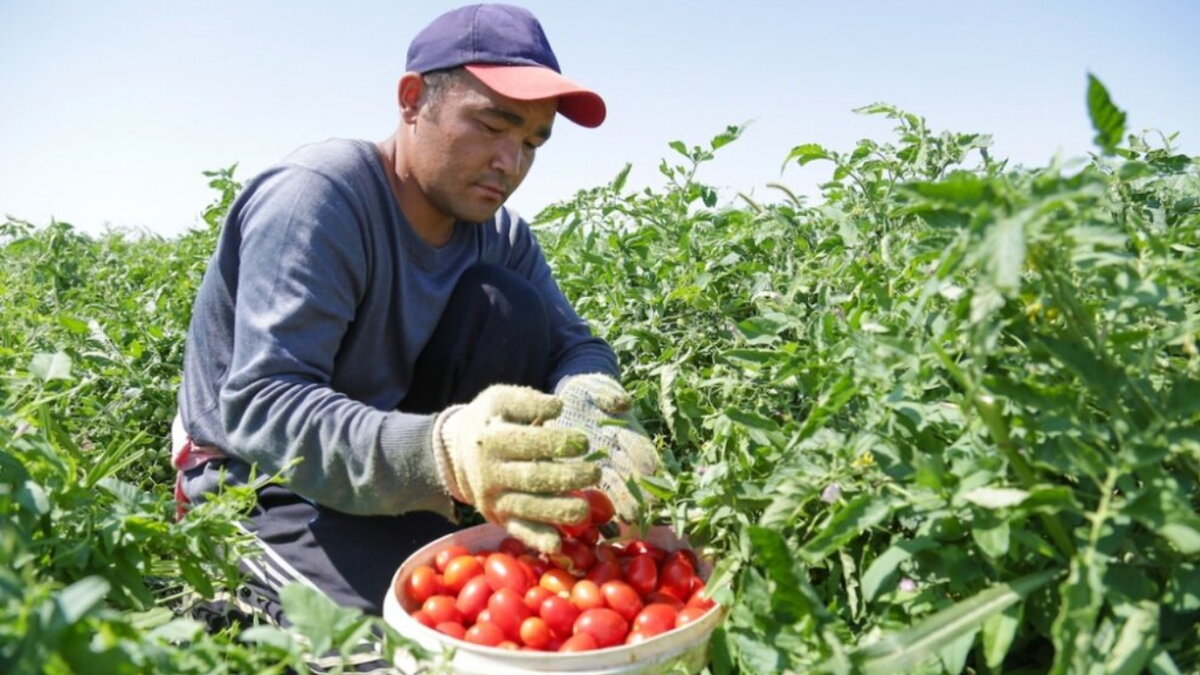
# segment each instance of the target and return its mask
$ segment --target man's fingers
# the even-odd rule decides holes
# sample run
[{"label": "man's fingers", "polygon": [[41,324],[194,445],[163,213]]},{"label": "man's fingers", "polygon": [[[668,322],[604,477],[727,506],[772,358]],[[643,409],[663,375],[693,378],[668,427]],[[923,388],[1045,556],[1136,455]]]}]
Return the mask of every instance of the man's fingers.
[{"label": "man's fingers", "polygon": [[512,460],[525,460],[580,457],[587,453],[588,446],[587,436],[579,431],[557,428],[525,426],[514,424],[497,424],[485,434],[482,440],[483,448],[489,457]]},{"label": "man's fingers", "polygon": [[523,492],[545,494],[561,493],[593,486],[599,479],[600,469],[592,462],[575,461],[553,462],[530,462],[508,461],[496,463],[492,469],[491,481],[495,485],[500,485]]},{"label": "man's fingers", "polygon": [[659,459],[657,450],[653,442],[647,436],[628,430],[621,430],[617,435],[617,446],[620,450],[612,455],[621,454],[627,462],[630,470],[627,474],[632,472],[644,476],[652,475],[656,473],[659,467]]},{"label": "man's fingers", "polygon": [[561,539],[557,530],[554,526],[526,520],[519,518],[511,518],[504,525],[507,532],[534,549],[547,553],[557,553],[561,546]]},{"label": "man's fingers", "polygon": [[564,397],[571,397],[577,395],[588,397],[594,405],[603,411],[611,415],[627,412],[632,407],[632,398],[618,382],[610,377],[596,374],[578,376],[567,384],[567,391],[564,391]]},{"label": "man's fingers", "polygon": [[565,496],[553,496],[520,492],[509,492],[499,497],[494,504],[495,512],[502,514],[507,514],[511,517],[553,525],[559,524],[568,525],[577,525],[587,520],[590,516],[589,504],[585,499]]},{"label": "man's fingers", "polygon": [[499,416],[503,420],[519,424],[537,424],[555,417],[561,412],[562,402],[554,396],[538,391],[533,388],[513,385],[493,385],[485,391],[489,397],[493,413]]}]

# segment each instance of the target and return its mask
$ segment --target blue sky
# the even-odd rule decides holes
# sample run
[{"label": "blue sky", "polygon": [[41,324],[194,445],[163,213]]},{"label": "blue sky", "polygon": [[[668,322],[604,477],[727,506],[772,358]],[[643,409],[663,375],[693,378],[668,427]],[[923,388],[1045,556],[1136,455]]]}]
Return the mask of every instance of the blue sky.
[{"label": "blue sky", "polygon": [[[1147,128],[1180,132],[1179,148],[1200,155],[1200,3],[1193,0],[1126,2],[766,2],[530,1],[523,4],[539,16],[566,74],[600,92],[609,103],[609,120],[597,130],[583,130],[560,118],[551,141],[509,204],[530,217],[547,204],[610,179],[627,162],[634,163],[633,186],[659,184],[656,167],[672,140],[701,144],[731,124],[753,121],[741,140],[725,148],[700,176],[731,202],[738,190],[768,200],[778,196],[764,184],[778,180],[807,195],[830,173],[827,163],[779,170],[790,148],[810,141],[845,150],[861,137],[889,138],[888,121],[851,113],[855,107],[882,100],[924,116],[933,129],[992,133],[995,154],[1029,165],[1085,154],[1093,147],[1083,95],[1089,70],[1104,82],[1135,132]],[[395,89],[410,38],[438,14],[463,2],[420,1],[264,2],[0,1],[0,213],[42,224],[54,217],[95,233],[108,226],[173,235],[195,226],[211,194],[200,172],[239,162],[243,180],[303,144],[332,137],[384,138],[396,128]]]}]

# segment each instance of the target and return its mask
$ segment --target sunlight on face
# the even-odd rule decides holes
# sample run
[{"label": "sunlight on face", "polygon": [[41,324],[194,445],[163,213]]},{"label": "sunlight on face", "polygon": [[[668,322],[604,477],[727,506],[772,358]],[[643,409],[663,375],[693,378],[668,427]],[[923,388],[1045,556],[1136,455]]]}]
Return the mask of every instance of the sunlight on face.
[{"label": "sunlight on face", "polygon": [[424,102],[425,109],[414,124],[411,163],[413,174],[426,198],[437,210],[460,221],[479,222],[491,217],[521,183],[532,165],[537,149],[549,139],[558,100],[517,101],[496,93],[468,74],[450,82],[437,100]]}]

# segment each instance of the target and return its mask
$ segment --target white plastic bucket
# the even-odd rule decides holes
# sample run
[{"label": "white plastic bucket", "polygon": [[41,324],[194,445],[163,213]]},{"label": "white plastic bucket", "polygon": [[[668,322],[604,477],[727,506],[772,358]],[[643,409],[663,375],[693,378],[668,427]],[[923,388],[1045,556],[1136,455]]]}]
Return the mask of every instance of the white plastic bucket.
[{"label": "white plastic bucket", "polygon": [[[482,646],[455,639],[429,628],[412,618],[409,613],[419,608],[405,596],[397,599],[395,589],[404,589],[404,583],[415,568],[423,564],[432,565],[436,553],[448,545],[459,544],[471,551],[495,549],[507,534],[501,527],[487,524],[465,529],[434,541],[414,553],[397,571],[384,601],[384,619],[397,631],[436,654],[451,646],[456,650],[449,662],[453,672],[466,674],[509,675],[520,673],[567,673],[591,675],[658,673],[673,669],[695,674],[707,664],[709,637],[724,616],[724,609],[718,606],[694,622],[638,643],[583,652],[561,653],[518,651]],[[667,550],[677,549],[687,545],[667,527],[655,527],[645,539]],[[396,662],[403,672],[415,672],[423,668],[406,651],[395,654]],[[711,572],[711,565],[702,560],[697,573],[705,580]]]}]

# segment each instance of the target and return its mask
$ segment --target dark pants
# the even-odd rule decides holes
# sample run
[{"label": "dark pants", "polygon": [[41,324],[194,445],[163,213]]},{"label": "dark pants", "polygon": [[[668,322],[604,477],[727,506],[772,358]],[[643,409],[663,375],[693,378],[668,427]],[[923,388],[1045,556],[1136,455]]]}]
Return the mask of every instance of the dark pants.
[{"label": "dark pants", "polygon": [[[248,525],[263,549],[263,555],[243,563],[252,576],[247,586],[239,590],[240,599],[271,615],[277,621],[286,622],[279,605],[278,588],[292,580],[312,584],[339,604],[379,615],[391,578],[400,564],[416,549],[458,528],[453,522],[431,512],[415,512],[397,516],[354,516],[315,505],[280,486],[269,486],[259,491],[259,500]],[[433,413],[455,403],[467,403],[490,384],[507,383],[546,389],[550,354],[548,319],[544,304],[531,283],[495,265],[476,265],[462,276],[436,329],[416,363],[412,389],[398,408],[406,412]]]}]

